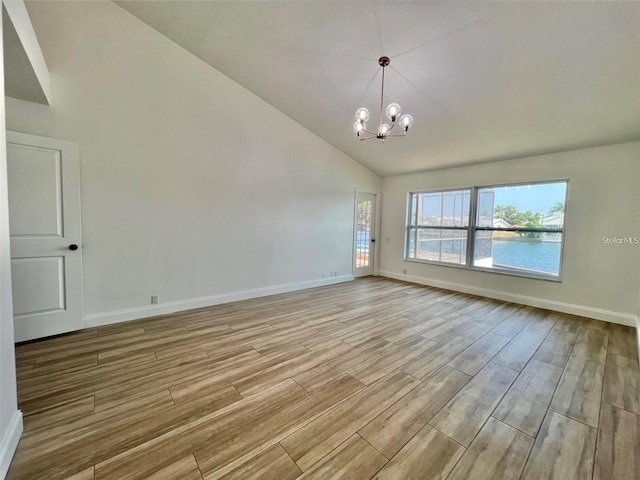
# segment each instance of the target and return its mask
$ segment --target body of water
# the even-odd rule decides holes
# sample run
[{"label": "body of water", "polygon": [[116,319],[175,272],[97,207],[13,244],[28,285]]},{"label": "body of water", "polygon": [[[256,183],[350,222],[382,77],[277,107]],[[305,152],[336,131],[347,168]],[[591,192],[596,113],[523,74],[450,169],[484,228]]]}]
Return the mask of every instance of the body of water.
[{"label": "body of water", "polygon": [[528,242],[508,241],[493,239],[493,263],[497,264],[519,268],[537,270],[559,275],[559,268],[561,252],[561,243]]}]

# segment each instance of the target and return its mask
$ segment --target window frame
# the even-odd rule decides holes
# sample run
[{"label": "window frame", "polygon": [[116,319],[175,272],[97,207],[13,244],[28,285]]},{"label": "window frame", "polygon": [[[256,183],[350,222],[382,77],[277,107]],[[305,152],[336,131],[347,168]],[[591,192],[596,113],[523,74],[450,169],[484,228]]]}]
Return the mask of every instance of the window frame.
[{"label": "window frame", "polygon": [[[434,226],[428,225],[411,225],[411,203],[412,195],[428,193],[436,193],[465,191],[469,191],[469,198],[470,206],[469,213],[472,209],[471,207],[473,200],[473,194],[472,187],[462,187],[460,188],[440,189],[411,192],[408,193],[408,209],[407,226],[405,232],[406,237],[405,246],[405,252],[404,259],[408,261],[415,261],[421,263],[430,263],[440,265],[451,266],[461,268],[468,268],[469,245],[470,233],[469,226],[471,217],[469,217],[469,225],[465,226],[444,226],[440,225]],[[450,230],[467,231],[466,243],[467,241],[465,257],[467,260],[465,264],[423,259],[416,259],[408,257],[409,252],[410,232],[411,228],[417,231],[421,229],[428,230]],[[417,249],[417,241],[416,246]]]},{"label": "window frame", "polygon": [[[407,212],[405,232],[405,242],[404,261],[420,263],[505,275],[562,283],[566,225],[563,220],[562,228],[549,229],[541,228],[521,228],[515,227],[507,228],[478,226],[477,211],[478,191],[485,189],[559,183],[565,183],[565,201],[564,216],[566,220],[567,203],[570,182],[568,178],[554,179],[481,185],[410,191],[407,195]],[[558,275],[539,273],[527,273],[505,268],[493,268],[474,265],[476,235],[477,231],[498,231],[522,233],[561,233],[559,266]],[[447,226],[435,226],[411,225],[412,209],[412,199],[414,195],[430,193],[452,192],[469,190],[470,194],[468,225],[459,227]],[[455,263],[409,257],[411,233],[412,229],[424,229],[459,230],[467,230],[466,263]],[[414,249],[418,247],[416,242]]]}]

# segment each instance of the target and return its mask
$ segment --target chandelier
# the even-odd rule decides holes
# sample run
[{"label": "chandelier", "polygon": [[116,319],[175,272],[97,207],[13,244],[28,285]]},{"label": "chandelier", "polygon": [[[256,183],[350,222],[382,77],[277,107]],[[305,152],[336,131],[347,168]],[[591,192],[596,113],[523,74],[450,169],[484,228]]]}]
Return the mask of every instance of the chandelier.
[{"label": "chandelier", "polygon": [[379,123],[377,132],[373,132],[366,129],[366,123],[369,119],[370,115],[368,109],[363,107],[357,110],[355,116],[356,120],[353,129],[360,141],[376,138],[385,141],[387,137],[400,137],[404,136],[413,123],[413,118],[410,114],[405,114],[399,117],[398,122],[402,132],[394,134],[389,133],[394,127],[397,119],[401,112],[400,104],[394,103],[389,104],[386,109],[386,117],[391,121],[391,125],[383,122],[384,88],[385,69],[390,63],[389,57],[383,56],[379,58],[378,63],[382,68],[382,85],[380,106]]}]

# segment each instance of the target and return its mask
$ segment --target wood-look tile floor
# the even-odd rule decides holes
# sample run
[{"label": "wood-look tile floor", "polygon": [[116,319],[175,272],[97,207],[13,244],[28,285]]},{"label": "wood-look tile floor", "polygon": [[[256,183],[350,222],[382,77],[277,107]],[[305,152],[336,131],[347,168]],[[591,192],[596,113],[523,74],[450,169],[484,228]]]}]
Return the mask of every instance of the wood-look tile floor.
[{"label": "wood-look tile floor", "polygon": [[353,282],[99,328],[23,345],[17,347],[19,403],[24,414],[25,430],[9,472],[9,480],[152,479],[156,480],[340,478],[359,479],[600,479],[640,479],[640,375],[634,329],[597,321],[380,278],[367,278]]}]

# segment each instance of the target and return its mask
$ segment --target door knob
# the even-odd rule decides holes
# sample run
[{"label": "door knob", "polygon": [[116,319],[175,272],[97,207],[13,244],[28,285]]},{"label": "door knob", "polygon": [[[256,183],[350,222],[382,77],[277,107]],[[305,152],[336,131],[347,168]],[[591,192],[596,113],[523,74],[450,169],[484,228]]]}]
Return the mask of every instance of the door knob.
[{"label": "door knob", "polygon": [[74,244],[70,244],[68,248],[73,251],[78,250],[78,245]]}]

